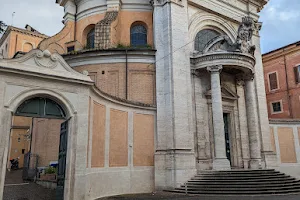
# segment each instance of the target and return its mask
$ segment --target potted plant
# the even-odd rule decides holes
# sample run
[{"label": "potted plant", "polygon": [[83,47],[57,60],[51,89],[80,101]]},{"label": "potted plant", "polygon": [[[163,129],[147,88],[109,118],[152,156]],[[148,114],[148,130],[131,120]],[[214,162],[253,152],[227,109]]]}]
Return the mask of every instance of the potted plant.
[{"label": "potted plant", "polygon": [[45,173],[40,175],[40,180],[51,181],[55,181],[56,179],[57,172],[57,168],[55,168],[51,166],[45,169]]}]

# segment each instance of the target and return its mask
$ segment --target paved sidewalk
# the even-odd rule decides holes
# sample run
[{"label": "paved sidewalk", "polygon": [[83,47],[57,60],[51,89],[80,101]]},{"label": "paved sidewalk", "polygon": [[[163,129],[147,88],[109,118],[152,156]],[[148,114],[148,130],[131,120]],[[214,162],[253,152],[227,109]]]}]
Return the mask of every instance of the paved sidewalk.
[{"label": "paved sidewalk", "polygon": [[22,170],[16,170],[18,171],[14,171],[8,172],[7,170],[4,191],[4,195],[3,200],[55,200],[55,190],[47,189],[41,186],[31,182],[24,182],[22,179]]},{"label": "paved sidewalk", "polygon": [[100,198],[99,200],[159,200],[190,200],[300,200],[300,194],[294,195],[277,195],[271,196],[273,195],[267,196],[202,196],[188,195],[188,196],[180,194],[176,194],[164,192],[158,192],[160,193],[146,194],[126,195],[115,196],[113,197]]}]

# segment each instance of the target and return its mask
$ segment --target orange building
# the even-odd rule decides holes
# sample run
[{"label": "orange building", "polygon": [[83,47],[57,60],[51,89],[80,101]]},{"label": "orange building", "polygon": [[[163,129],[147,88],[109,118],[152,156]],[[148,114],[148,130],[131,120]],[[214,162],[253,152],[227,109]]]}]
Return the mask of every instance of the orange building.
[{"label": "orange building", "polygon": [[26,25],[24,29],[19,28],[11,26],[8,26],[8,27],[0,40],[0,57],[2,54],[3,58],[11,58],[18,52],[28,52],[33,49],[37,48],[37,47],[41,41],[49,37],[43,34],[42,34],[33,28],[29,25]]},{"label": "orange building", "polygon": [[285,118],[300,119],[300,46],[300,42],[296,42],[272,51],[263,55],[264,75],[265,82],[265,86],[267,98],[268,110],[269,118],[274,119],[281,119]]}]

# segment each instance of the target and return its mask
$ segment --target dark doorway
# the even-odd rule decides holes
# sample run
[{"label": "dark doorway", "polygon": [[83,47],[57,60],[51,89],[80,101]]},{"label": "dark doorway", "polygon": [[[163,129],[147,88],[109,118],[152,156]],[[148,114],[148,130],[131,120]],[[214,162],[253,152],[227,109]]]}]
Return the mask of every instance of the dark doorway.
[{"label": "dark doorway", "polygon": [[41,97],[35,97],[24,101],[13,115],[10,142],[9,159],[16,157],[20,165],[14,170],[8,162],[4,192],[4,200],[13,199],[18,199],[22,197],[29,199],[44,200],[49,199],[64,200],[64,189],[66,165],[68,130],[68,119],[66,122],[66,116],[65,111],[61,105],[52,99]]},{"label": "dark doorway", "polygon": [[223,113],[224,125],[225,138],[226,148],[226,156],[227,158],[230,162],[231,165],[231,155],[230,140],[230,135],[229,131],[230,133],[229,125],[230,121],[229,117],[230,118],[228,113]]}]

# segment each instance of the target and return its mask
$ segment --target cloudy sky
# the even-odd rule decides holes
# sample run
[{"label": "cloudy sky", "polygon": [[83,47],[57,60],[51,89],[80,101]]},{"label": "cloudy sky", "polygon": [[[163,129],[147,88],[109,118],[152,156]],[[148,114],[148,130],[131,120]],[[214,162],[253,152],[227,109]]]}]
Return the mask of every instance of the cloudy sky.
[{"label": "cloudy sky", "polygon": [[[264,53],[291,43],[300,40],[300,0],[268,0],[270,1],[261,13],[261,20],[263,23],[261,34],[262,38],[262,50]],[[26,24],[29,24],[39,31],[50,36],[55,34],[61,30],[63,26],[61,22],[64,14],[63,8],[56,4],[55,5],[55,0],[0,0],[0,19],[9,25],[12,24],[12,13],[15,12],[13,24],[15,26],[24,28]]]}]

